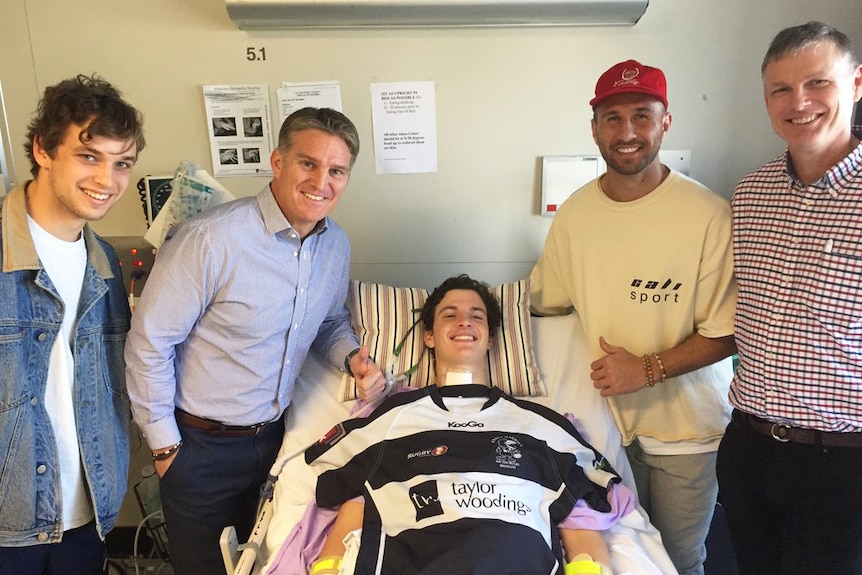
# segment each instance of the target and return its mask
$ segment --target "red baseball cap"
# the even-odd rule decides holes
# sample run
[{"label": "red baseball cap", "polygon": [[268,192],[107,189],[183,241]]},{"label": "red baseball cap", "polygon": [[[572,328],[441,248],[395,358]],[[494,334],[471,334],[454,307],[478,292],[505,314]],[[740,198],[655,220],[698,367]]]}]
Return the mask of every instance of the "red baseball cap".
[{"label": "red baseball cap", "polygon": [[668,107],[667,94],[667,84],[665,75],[660,69],[644,65],[634,60],[627,60],[613,66],[601,75],[596,85],[594,98],[588,103],[594,109],[605,99],[616,94],[633,92],[642,93],[654,97],[662,102],[666,108]]}]

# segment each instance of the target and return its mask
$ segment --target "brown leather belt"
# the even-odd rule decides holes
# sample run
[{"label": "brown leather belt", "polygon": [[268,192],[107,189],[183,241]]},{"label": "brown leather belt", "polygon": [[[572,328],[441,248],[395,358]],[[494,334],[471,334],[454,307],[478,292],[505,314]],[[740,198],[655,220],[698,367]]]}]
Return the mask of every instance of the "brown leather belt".
[{"label": "brown leather belt", "polygon": [[179,409],[175,409],[175,416],[178,423],[187,427],[203,431],[209,435],[213,435],[231,437],[241,437],[254,436],[260,433],[270,422],[261,423],[249,426],[227,425],[214,420],[198,417]]},{"label": "brown leather belt", "polygon": [[862,447],[862,432],[827,432],[813,429],[793,427],[783,423],[777,423],[734,409],[733,416],[736,421],[745,423],[754,431],[780,442],[792,442],[813,445],[821,445],[825,447]]}]

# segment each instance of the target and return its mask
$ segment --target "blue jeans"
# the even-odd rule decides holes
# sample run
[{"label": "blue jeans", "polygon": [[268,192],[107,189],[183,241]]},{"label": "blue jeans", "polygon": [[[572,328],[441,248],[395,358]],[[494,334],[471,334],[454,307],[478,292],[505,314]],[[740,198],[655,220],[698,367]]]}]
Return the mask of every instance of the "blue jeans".
[{"label": "blue jeans", "polygon": [[636,440],[625,449],[631,464],[641,504],[647,512],[651,521],[661,534],[663,543],[680,575],[703,575],[706,556],[705,542],[714,512],[718,488],[715,473],[716,452],[682,455],[652,455],[644,452]]},{"label": "blue jeans", "polygon": [[236,527],[239,542],[244,543],[248,538],[254,523],[260,489],[275,459],[283,438],[283,418],[265,427],[257,436],[241,437],[224,437],[209,435],[203,431],[180,426],[183,444],[160,483],[162,506],[164,511],[172,567],[177,575],[225,575],[225,569],[219,546],[219,538],[224,527],[232,525]]},{"label": "blue jeans", "polygon": [[62,542],[19,547],[0,547],[0,574],[31,575],[99,575],[105,572],[106,556],[106,546],[97,534],[94,520],[84,526],[63,532]]},{"label": "blue jeans", "polygon": [[862,575],[862,448],[833,448],[789,442],[783,443],[753,431],[735,412],[720,446],[717,467],[722,502],[741,575],[808,575],[812,573],[831,573],[845,575]]}]

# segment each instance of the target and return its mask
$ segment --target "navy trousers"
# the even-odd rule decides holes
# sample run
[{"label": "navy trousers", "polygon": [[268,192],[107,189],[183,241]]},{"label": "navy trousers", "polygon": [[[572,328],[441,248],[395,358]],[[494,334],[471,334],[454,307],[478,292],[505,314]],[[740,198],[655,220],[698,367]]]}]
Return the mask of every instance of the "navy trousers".
[{"label": "navy trousers", "polygon": [[29,575],[100,575],[105,572],[106,556],[106,548],[104,542],[98,537],[94,521],[84,526],[64,532],[62,542],[22,547],[0,547],[0,574]]},{"label": "navy trousers", "polygon": [[228,437],[211,435],[203,431],[180,425],[183,444],[160,484],[162,504],[165,517],[172,568],[177,575],[225,575],[225,569],[219,545],[219,538],[224,526],[235,525],[240,544],[246,541],[254,524],[260,488],[277,455],[283,436],[283,419],[266,426],[258,435],[243,437]]},{"label": "navy trousers", "polygon": [[831,573],[845,575],[862,575],[862,447],[827,447],[789,442],[784,443],[753,431],[736,412],[719,447],[717,466],[720,499],[723,504],[740,575],[809,575],[813,573]]}]

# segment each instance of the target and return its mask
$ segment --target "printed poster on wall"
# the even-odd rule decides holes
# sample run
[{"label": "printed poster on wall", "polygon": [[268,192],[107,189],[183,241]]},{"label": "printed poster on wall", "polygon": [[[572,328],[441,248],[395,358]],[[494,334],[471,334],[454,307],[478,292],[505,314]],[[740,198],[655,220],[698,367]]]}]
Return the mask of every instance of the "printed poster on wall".
[{"label": "printed poster on wall", "polygon": [[329,108],[342,112],[342,106],[340,84],[337,80],[317,82],[293,83],[283,82],[282,87],[277,90],[277,95],[279,107],[279,125],[276,131],[276,136],[286,118],[295,111],[304,107]]},{"label": "printed poster on wall", "polygon": [[429,173],[437,171],[436,101],[434,81],[418,82],[376,83],[371,85],[372,99],[372,112],[376,173],[382,174]]},{"label": "printed poster on wall", "polygon": [[272,150],[268,90],[266,85],[206,85],[203,89],[211,149],[214,176],[272,175],[270,164],[270,156]]}]

